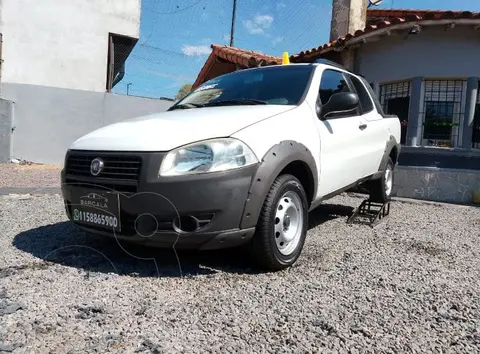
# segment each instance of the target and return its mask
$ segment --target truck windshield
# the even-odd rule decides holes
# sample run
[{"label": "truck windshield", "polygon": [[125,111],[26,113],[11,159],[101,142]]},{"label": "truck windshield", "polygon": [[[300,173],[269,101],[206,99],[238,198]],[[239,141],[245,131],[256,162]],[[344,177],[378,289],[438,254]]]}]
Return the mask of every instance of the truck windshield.
[{"label": "truck windshield", "polygon": [[257,104],[286,105],[295,105],[299,104],[302,97],[307,88],[310,77],[312,73],[313,67],[308,65],[281,65],[261,68],[242,70],[220,76],[205,83],[200,86],[170,108],[170,110],[175,109],[206,107],[211,106]]}]

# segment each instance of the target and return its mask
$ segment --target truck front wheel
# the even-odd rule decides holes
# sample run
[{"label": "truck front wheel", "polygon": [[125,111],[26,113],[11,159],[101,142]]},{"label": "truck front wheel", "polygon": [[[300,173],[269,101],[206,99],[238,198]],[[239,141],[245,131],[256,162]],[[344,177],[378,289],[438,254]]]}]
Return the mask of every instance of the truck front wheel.
[{"label": "truck front wheel", "polygon": [[304,244],[308,227],[308,201],[304,188],[298,179],[292,175],[285,174],[278,177],[273,183],[265,200],[260,214],[252,244],[254,256],[257,263],[264,268],[275,271],[286,268],[294,264],[300,255]]}]

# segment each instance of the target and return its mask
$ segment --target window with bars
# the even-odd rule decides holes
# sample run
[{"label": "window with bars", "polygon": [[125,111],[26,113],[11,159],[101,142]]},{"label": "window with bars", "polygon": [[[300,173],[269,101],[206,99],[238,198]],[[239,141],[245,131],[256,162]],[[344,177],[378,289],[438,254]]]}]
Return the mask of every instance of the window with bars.
[{"label": "window with bars", "polygon": [[110,92],[115,85],[123,79],[125,68],[125,62],[133,49],[137,41],[137,39],[113,33],[109,33],[108,39],[107,66],[106,92]]},{"label": "window with bars", "polygon": [[400,82],[388,83],[380,85],[380,95],[379,99],[385,113],[397,115],[399,117],[401,124],[401,144],[405,144],[406,140],[408,122],[411,91],[411,81],[402,81]]},{"label": "window with bars", "polygon": [[426,80],[424,83],[424,99],[422,112],[420,112],[423,118],[423,145],[434,146],[452,147],[457,146],[458,142],[460,122],[464,114],[464,96],[465,80]]}]

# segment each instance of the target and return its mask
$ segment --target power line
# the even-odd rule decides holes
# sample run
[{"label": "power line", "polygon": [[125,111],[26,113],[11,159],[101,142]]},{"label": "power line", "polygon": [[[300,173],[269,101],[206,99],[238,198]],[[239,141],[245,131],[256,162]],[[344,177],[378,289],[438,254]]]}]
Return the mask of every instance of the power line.
[{"label": "power line", "polygon": [[[325,6],[313,6],[314,0],[307,0],[307,3],[312,3],[310,8],[295,5],[291,5],[275,14],[275,21],[281,21],[285,29],[282,33],[266,32],[261,36],[242,35],[243,7],[246,3],[235,0],[219,0],[207,2],[202,0],[184,0],[186,4],[178,0],[149,0],[148,9],[143,9],[142,21],[146,21],[146,31],[141,35],[141,39],[131,54],[127,64],[127,71],[123,86],[127,83],[133,82],[128,91],[154,97],[172,95],[181,85],[181,81],[192,81],[199,72],[209,53],[205,48],[218,41],[231,46],[244,46],[248,49],[256,50],[274,55],[278,48],[284,46],[292,52],[307,48],[323,33],[317,26],[319,17],[312,18],[312,11],[318,12],[322,19],[327,12]],[[183,52],[182,45],[192,45],[191,52]],[[174,79],[181,74],[188,76],[178,80]],[[302,23],[302,26],[294,26],[293,23]],[[256,40],[263,38],[262,43]],[[219,15],[219,10],[223,15]]]},{"label": "power line", "polygon": [[185,57],[187,57],[187,55],[181,52],[179,52],[172,50],[162,48],[146,44],[142,44],[141,47],[160,51],[167,54],[175,55]]},{"label": "power line", "polygon": [[[171,12],[161,12],[151,11],[152,13],[162,15],[166,15],[179,13],[184,11],[198,4],[204,0],[199,0],[194,3],[182,9]],[[178,9],[178,4],[177,7]]]},{"label": "power line", "polygon": [[[144,44],[147,43],[151,36],[155,28],[157,19],[157,16],[154,16],[151,27],[150,31],[146,37]],[[161,0],[156,0],[156,2],[154,8],[154,9],[158,7],[159,5],[159,1]]]}]

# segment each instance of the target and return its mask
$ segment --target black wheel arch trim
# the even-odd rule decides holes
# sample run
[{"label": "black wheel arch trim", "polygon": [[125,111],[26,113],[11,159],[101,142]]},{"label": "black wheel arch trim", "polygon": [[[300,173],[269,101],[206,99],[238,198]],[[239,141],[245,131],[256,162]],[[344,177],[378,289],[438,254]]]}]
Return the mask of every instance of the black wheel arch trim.
[{"label": "black wheel arch trim", "polygon": [[252,180],[242,215],[240,229],[255,227],[266,197],[274,181],[282,171],[290,164],[296,162],[302,162],[309,170],[309,186],[304,186],[310,201],[314,199],[316,195],[318,186],[318,172],[315,160],[309,149],[301,143],[291,140],[286,140],[279,143],[270,148],[268,152],[264,155]]},{"label": "black wheel arch trim", "polygon": [[377,174],[376,172],[372,178],[373,179],[377,179],[381,177],[383,172],[383,168],[387,162],[390,155],[393,149],[396,148],[397,152],[396,161],[393,163],[397,164],[398,162],[398,157],[400,153],[401,145],[396,141],[395,137],[391,135],[387,141],[385,145],[385,149],[379,166],[378,167]]}]

